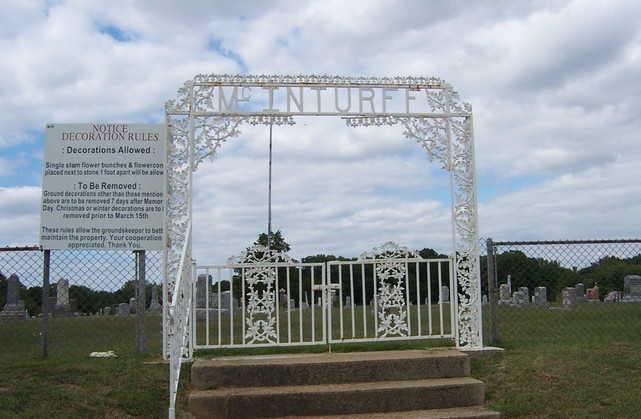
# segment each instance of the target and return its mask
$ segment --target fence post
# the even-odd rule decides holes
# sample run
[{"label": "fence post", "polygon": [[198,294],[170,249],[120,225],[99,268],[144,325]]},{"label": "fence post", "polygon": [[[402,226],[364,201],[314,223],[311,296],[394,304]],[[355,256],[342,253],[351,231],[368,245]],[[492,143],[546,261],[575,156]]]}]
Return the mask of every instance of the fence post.
[{"label": "fence post", "polygon": [[146,252],[143,250],[134,251],[136,262],[136,324],[135,328],[136,342],[136,351],[140,354],[144,354],[146,350],[146,277]]},{"label": "fence post", "polygon": [[497,314],[498,303],[496,269],[495,251],[494,244],[491,238],[488,238],[486,242],[487,248],[488,293],[490,309],[490,344],[494,344],[499,340],[498,323],[498,312]]},{"label": "fence post", "polygon": [[42,303],[42,307],[43,315],[41,327],[41,344],[43,352],[43,357],[48,358],[48,324],[50,308],[49,305],[49,294],[50,272],[50,250],[44,250],[43,271]]}]

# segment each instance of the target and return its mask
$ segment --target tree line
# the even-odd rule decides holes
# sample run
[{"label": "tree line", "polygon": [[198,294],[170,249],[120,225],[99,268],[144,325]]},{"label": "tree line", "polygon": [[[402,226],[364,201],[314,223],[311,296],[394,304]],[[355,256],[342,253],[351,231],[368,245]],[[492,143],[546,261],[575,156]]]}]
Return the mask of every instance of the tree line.
[{"label": "tree line", "polygon": [[[549,301],[554,301],[560,298],[562,289],[582,282],[587,289],[598,284],[601,298],[611,291],[621,291],[623,287],[623,278],[627,275],[641,275],[641,254],[630,258],[620,258],[613,256],[602,257],[589,266],[580,269],[563,267],[559,261],[530,257],[521,251],[515,250],[496,255],[496,269],[499,283],[505,283],[509,274],[511,278],[513,290],[526,286],[531,292],[535,286],[546,286]],[[105,307],[115,307],[135,296],[135,280],[125,282],[119,289],[114,291],[96,290],[80,285],[70,285],[68,298],[76,300],[79,312],[87,314],[96,313]],[[302,279],[290,281],[289,285],[285,284],[286,272],[279,272],[279,281],[276,285],[279,290],[287,286],[290,295],[298,296],[300,292],[307,292],[310,298],[314,298],[311,280],[312,276],[310,269],[302,269]],[[27,287],[23,285],[20,290],[20,297],[31,316],[42,315],[42,286]],[[352,292],[355,304],[368,304],[373,297],[374,288],[369,279],[362,290],[362,281],[355,281],[352,289],[347,281],[343,284],[343,294],[350,296]],[[269,234],[261,233],[251,247],[258,245],[271,248],[281,254],[289,252],[291,248],[279,230]],[[330,261],[356,261],[358,258],[321,254],[303,257],[300,262],[309,263],[326,263]],[[244,298],[241,294],[240,275],[237,273],[232,280],[234,284],[224,283],[219,287],[221,291],[229,290],[233,285],[234,297],[240,300]],[[409,295],[412,303],[416,305],[416,268],[409,265],[410,285]],[[6,303],[8,277],[0,271],[0,310]],[[482,293],[487,295],[487,256],[481,256],[480,263],[482,282]],[[426,247],[417,252],[423,259],[447,258],[448,256]],[[357,278],[362,278],[362,267],[355,264],[351,273],[346,266],[341,267],[343,278],[348,278],[350,274]],[[430,291],[434,303],[439,297],[438,284],[433,282]],[[424,296],[428,295],[424,280],[420,282],[418,295]],[[146,293],[146,306],[150,305],[152,284],[147,284]],[[443,277],[444,286],[449,282],[449,271],[444,268]],[[372,278],[371,266],[365,265],[365,278]],[[56,297],[56,284],[51,284],[50,289],[50,297]],[[432,265],[430,275],[435,278],[438,269],[437,265]],[[338,266],[333,266],[332,278],[338,277]],[[419,268],[418,275],[422,277],[428,274],[424,268]],[[218,285],[214,285],[214,291],[219,290]]]},{"label": "tree line", "polygon": [[[627,258],[620,258],[613,256],[606,256],[599,259],[588,266],[580,269],[562,267],[559,261],[529,257],[522,251],[517,250],[501,253],[496,256],[496,266],[498,283],[505,283],[510,275],[513,291],[521,287],[527,287],[532,291],[534,287],[542,286],[547,288],[547,296],[549,301],[559,301],[563,288],[572,287],[579,283],[583,283],[586,289],[598,285],[601,301],[610,291],[622,291],[624,278],[627,275],[641,275],[641,255]],[[487,288],[487,257],[481,256],[481,273],[484,278],[483,289]]]}]

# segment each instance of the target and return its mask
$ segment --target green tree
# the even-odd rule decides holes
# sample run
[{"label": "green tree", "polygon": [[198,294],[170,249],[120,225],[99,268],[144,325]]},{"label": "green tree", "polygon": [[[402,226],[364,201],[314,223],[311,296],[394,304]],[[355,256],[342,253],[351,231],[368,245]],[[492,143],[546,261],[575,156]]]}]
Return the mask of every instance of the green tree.
[{"label": "green tree", "polygon": [[[251,252],[254,246],[262,246],[266,248],[270,246],[272,251],[275,251],[279,254],[285,254],[291,250],[290,246],[285,240],[280,229],[268,235],[267,233],[260,233],[257,239],[251,247],[247,247],[246,251]],[[240,269],[236,269],[232,279],[235,298],[241,299],[242,286],[241,282],[242,278],[242,273]],[[275,286],[277,290],[286,288],[286,268],[278,268],[278,280]],[[298,292],[298,284],[295,280],[294,283],[290,283],[290,293],[294,296],[293,292]],[[263,254],[253,252],[256,258],[260,258],[264,256]],[[285,259],[281,256],[277,256],[276,261],[282,261]]]},{"label": "green tree", "polygon": [[623,259],[613,256],[603,257],[589,267],[579,270],[577,275],[580,281],[584,283],[586,287],[592,287],[596,284],[598,284],[601,299],[611,291],[623,291],[624,276],[629,275],[637,275],[641,274],[641,255],[627,259]]},{"label": "green tree", "polygon": [[271,232],[271,234],[263,233],[259,234],[258,239],[254,243],[254,245],[260,245],[269,248],[278,252],[279,253],[288,253],[291,249],[290,245],[286,242],[280,230],[275,231],[277,232]]},{"label": "green tree", "polygon": [[26,289],[21,290],[21,297],[30,316],[39,316],[42,312],[42,286],[36,286]]},{"label": "green tree", "polygon": [[8,282],[7,278],[1,271],[0,274],[0,309],[1,311],[4,307],[6,303],[7,288]]}]

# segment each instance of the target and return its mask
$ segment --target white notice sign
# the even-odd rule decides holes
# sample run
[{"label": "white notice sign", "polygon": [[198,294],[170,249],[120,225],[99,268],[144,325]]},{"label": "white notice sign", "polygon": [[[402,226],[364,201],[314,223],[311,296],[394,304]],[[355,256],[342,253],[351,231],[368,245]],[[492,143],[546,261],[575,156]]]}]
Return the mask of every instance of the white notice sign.
[{"label": "white notice sign", "polygon": [[42,192],[40,244],[44,249],[155,250],[162,250],[164,237],[166,128],[164,124],[48,124],[46,128]]}]

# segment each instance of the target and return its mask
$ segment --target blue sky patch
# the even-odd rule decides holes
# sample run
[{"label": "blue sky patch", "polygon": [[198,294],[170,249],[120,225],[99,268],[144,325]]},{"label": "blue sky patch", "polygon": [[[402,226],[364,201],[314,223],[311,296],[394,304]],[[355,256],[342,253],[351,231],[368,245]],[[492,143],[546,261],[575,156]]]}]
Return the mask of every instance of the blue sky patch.
[{"label": "blue sky patch", "polygon": [[136,38],[132,32],[125,30],[113,25],[107,25],[99,27],[100,33],[108,36],[118,42],[124,43],[133,41]]},{"label": "blue sky patch", "polygon": [[207,44],[207,48],[217,53],[226,58],[233,60],[238,65],[240,72],[247,72],[248,68],[241,56],[232,50],[225,48],[221,39],[211,38]]}]

